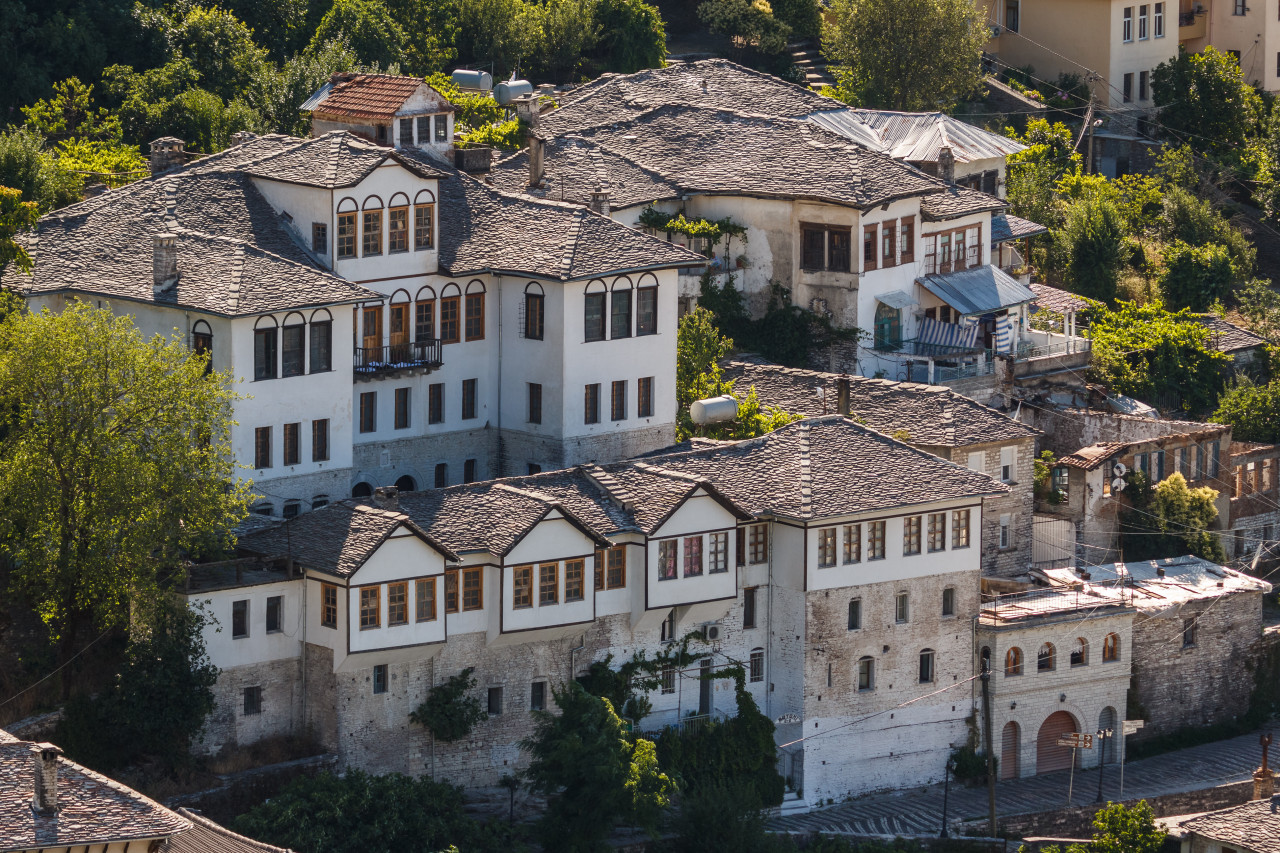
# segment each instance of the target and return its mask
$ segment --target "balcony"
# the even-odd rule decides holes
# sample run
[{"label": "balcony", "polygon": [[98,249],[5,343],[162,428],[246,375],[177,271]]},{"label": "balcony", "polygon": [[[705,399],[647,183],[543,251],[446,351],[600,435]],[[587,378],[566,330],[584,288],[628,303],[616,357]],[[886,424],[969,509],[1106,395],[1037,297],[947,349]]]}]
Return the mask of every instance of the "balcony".
[{"label": "balcony", "polygon": [[1180,12],[1178,37],[1180,42],[1206,37],[1207,32],[1207,14],[1203,11]]},{"label": "balcony", "polygon": [[404,372],[415,372],[428,373],[442,367],[442,341],[438,339],[427,339],[419,341],[375,347],[355,347],[354,352],[354,374],[357,379],[370,378]]}]

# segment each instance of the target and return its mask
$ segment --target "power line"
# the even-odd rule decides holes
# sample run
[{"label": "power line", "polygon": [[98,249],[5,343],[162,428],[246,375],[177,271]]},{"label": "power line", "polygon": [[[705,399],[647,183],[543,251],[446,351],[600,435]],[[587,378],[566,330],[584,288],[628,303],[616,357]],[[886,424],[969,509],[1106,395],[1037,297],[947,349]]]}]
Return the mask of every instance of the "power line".
[{"label": "power line", "polygon": [[83,648],[64,663],[42,678],[0,703],[0,708],[15,700],[19,697],[55,675],[82,655],[91,647],[112,631],[108,628],[87,644]]}]

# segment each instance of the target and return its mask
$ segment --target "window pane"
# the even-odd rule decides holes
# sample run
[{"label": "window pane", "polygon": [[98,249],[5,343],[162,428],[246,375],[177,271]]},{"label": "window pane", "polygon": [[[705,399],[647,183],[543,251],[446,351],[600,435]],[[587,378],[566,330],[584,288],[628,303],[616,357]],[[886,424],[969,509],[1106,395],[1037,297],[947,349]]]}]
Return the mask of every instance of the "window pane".
[{"label": "window pane", "polygon": [[310,329],[310,354],[311,366],[309,370],[313,373],[326,372],[332,369],[332,324],[328,321],[322,322],[312,322]]},{"label": "window pane", "polygon": [[610,336],[614,339],[631,337],[631,304],[632,292],[628,290],[615,290],[612,294]]},{"label": "window pane", "polygon": [[374,256],[382,254],[382,210],[372,210],[363,212],[362,251],[362,256]]},{"label": "window pane", "polygon": [[466,314],[465,323],[465,336],[467,341],[480,340],[485,337],[485,293],[480,293],[466,294],[465,305]]},{"label": "window pane", "polygon": [[544,303],[544,297],[540,294],[526,294],[525,301],[525,337],[534,340],[542,340],[544,336],[544,319],[543,315]]},{"label": "window pane", "polygon": [[302,375],[305,370],[305,326],[300,324],[284,327],[282,331],[282,376],[287,377]]},{"label": "window pane", "polygon": [[802,229],[802,258],[801,265],[803,269],[814,270],[822,270],[825,266],[825,230],[807,227]]},{"label": "window pane", "polygon": [[408,207],[399,207],[388,210],[388,253],[408,252]]},{"label": "window pane", "polygon": [[658,289],[654,287],[640,288],[637,292],[636,319],[636,335],[642,335],[657,334],[657,295]]},{"label": "window pane", "polygon": [[586,341],[594,341],[605,340],[605,293],[592,293],[586,295],[584,305],[584,337]]},{"label": "window pane", "polygon": [[277,374],[277,328],[257,329],[254,334],[255,353],[254,362],[254,380],[275,379]]},{"label": "window pane", "polygon": [[445,343],[455,343],[459,341],[459,308],[460,298],[455,296],[441,298],[440,303],[440,338]]},{"label": "window pane", "polygon": [[433,245],[433,230],[434,206],[430,204],[420,204],[415,206],[415,218],[414,237],[416,250],[430,249]]}]

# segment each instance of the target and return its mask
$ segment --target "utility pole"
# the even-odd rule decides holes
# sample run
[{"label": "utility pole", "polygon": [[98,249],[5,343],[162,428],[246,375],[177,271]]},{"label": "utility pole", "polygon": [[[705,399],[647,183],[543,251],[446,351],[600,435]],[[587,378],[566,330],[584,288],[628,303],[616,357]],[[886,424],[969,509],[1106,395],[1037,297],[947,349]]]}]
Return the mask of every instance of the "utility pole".
[{"label": "utility pole", "polygon": [[1090,86],[1090,97],[1088,109],[1086,115],[1086,127],[1088,138],[1086,174],[1093,174],[1094,146],[1094,128],[1095,124],[1094,115],[1094,96],[1092,88]]},{"label": "utility pole", "polygon": [[997,832],[996,797],[995,793],[996,775],[992,729],[992,716],[989,686],[990,676],[990,662],[988,658],[983,658],[981,676],[983,716],[983,731],[986,748],[986,757],[989,819],[989,837],[996,838]]}]

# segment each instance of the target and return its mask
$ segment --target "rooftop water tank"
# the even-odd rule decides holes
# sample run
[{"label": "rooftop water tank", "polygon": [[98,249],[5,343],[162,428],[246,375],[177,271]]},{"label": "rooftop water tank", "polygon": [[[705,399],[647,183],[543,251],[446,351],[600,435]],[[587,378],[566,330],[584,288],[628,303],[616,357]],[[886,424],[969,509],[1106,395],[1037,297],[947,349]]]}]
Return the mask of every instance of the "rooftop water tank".
[{"label": "rooftop water tank", "polygon": [[499,105],[506,106],[519,97],[531,94],[533,90],[532,84],[526,80],[511,80],[497,84],[494,90],[494,98]]},{"label": "rooftop water tank", "polygon": [[453,72],[451,76],[452,82],[461,89],[488,92],[493,89],[492,75],[486,71],[459,69]]},{"label": "rooftop water tank", "polygon": [[737,415],[737,402],[735,398],[727,395],[692,402],[690,409],[690,417],[695,424],[702,425],[725,422],[734,420]]}]

